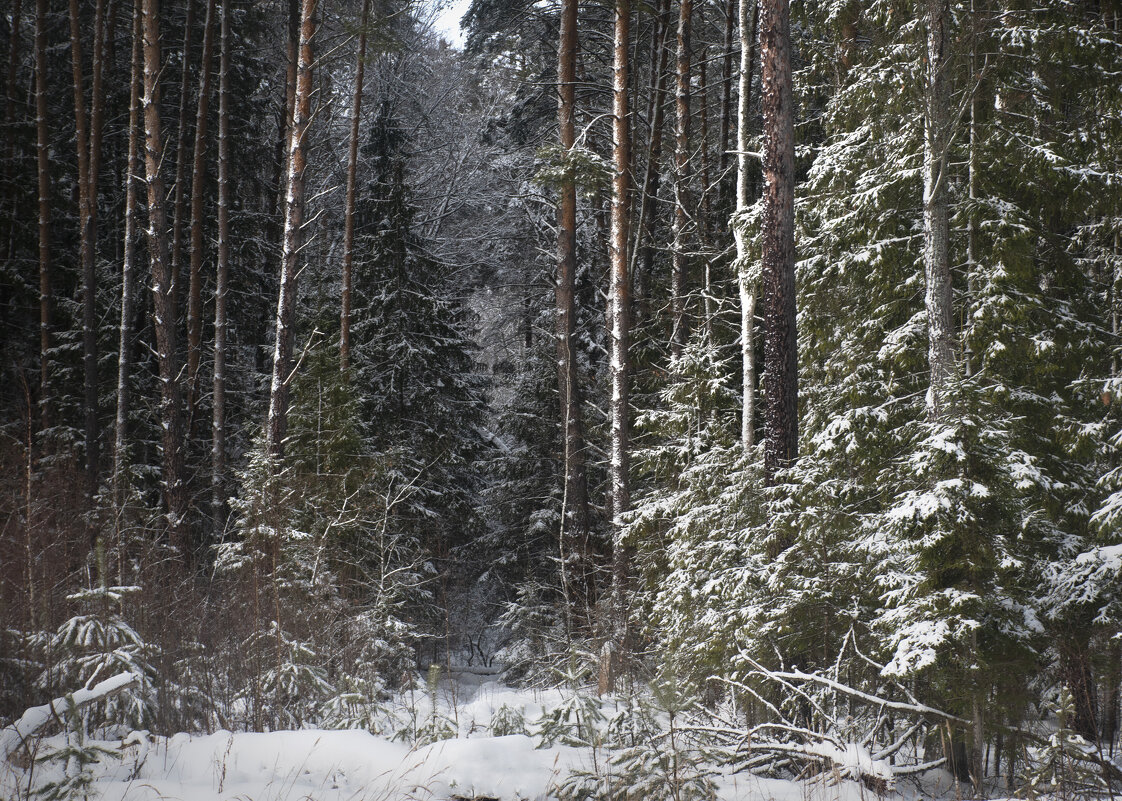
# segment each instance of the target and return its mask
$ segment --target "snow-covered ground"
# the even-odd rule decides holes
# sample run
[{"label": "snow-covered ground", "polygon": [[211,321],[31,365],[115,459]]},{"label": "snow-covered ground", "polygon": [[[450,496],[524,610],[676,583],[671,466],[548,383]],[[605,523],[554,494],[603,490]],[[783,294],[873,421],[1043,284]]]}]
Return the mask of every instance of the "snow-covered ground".
[{"label": "snow-covered ground", "polygon": [[[174,799],[185,801],[391,801],[406,799],[494,798],[508,801],[551,798],[571,771],[593,772],[607,764],[603,753],[594,756],[592,749],[553,744],[545,748],[536,721],[572,696],[560,690],[540,691],[518,690],[467,678],[442,687],[436,710],[459,735],[420,747],[363,731],[309,730],[254,733],[220,731],[203,735],[178,734],[167,739],[136,731],[123,740],[100,742],[118,756],[104,756],[91,768],[93,796],[108,801]],[[761,778],[746,774],[719,774],[714,777],[720,801],[869,801],[876,796],[858,783],[827,776],[796,782]],[[32,790],[63,777],[64,767],[59,762],[0,766],[0,799],[35,798]],[[412,698],[402,698],[396,714],[400,720],[422,721],[432,714],[433,704],[418,691]],[[496,721],[525,721],[527,734],[496,734]],[[39,755],[65,746],[65,735],[56,735],[38,742]]]}]

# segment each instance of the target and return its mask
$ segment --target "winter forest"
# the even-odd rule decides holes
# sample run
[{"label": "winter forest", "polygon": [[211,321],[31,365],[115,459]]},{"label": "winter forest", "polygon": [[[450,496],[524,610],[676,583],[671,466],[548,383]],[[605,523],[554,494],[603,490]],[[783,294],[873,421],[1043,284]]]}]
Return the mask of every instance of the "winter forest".
[{"label": "winter forest", "polygon": [[806,801],[957,798],[1112,799],[1122,786],[1122,337],[1122,1],[1108,0],[470,0],[457,38],[438,24],[442,9],[413,0],[4,0],[0,22],[0,700],[0,799],[590,799]]}]

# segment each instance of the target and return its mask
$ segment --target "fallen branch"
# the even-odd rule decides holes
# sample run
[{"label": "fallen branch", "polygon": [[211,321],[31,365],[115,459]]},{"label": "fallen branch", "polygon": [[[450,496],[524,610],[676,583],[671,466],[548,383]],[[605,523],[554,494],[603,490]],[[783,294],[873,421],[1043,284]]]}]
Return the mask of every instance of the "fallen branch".
[{"label": "fallen branch", "polygon": [[50,723],[64,718],[71,710],[111,697],[136,685],[140,677],[132,673],[123,673],[100,682],[91,689],[81,689],[67,696],[55,699],[47,704],[27,709],[18,721],[0,730],[0,758],[5,760],[31,737]]}]

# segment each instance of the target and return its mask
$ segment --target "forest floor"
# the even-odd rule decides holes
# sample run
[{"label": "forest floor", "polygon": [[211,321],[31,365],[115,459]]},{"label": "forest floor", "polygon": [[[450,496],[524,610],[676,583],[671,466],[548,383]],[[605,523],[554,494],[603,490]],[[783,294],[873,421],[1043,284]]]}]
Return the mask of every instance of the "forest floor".
[{"label": "forest floor", "polygon": [[[458,681],[441,683],[435,703],[423,689],[405,693],[388,704],[384,713],[397,722],[394,736],[376,736],[366,731],[308,729],[259,733],[223,731],[158,737],[135,731],[122,740],[86,741],[86,745],[102,745],[108,752],[86,768],[90,798],[118,801],[436,801],[470,799],[506,801],[574,797],[572,779],[577,775],[585,788],[602,788],[583,797],[600,798],[608,785],[620,787],[618,751],[549,741],[561,731],[579,737],[580,717],[590,709],[589,697],[562,690],[513,690],[485,677],[466,675]],[[671,764],[682,785],[682,798],[693,797],[691,779],[705,773],[718,801],[871,801],[878,796],[858,782],[827,774],[800,780],[770,779],[701,766],[683,750],[680,763],[658,762],[669,754],[662,744],[645,761],[646,775],[635,776],[637,798],[674,798],[666,768]],[[66,776],[65,759],[44,760],[31,765],[0,766],[0,799],[52,798],[47,786]],[[947,773],[933,770],[918,783],[898,788],[882,798],[906,799],[952,797],[955,789]],[[36,746],[39,758],[67,747],[65,734],[41,739]],[[609,726],[615,701],[600,704],[599,730]],[[444,738],[423,745],[436,731]]]}]

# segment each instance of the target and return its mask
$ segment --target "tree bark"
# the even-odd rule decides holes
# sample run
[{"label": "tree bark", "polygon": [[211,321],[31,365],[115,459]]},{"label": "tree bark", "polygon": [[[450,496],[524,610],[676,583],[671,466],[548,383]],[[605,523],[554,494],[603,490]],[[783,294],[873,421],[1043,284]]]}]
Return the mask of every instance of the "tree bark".
[{"label": "tree bark", "polygon": [[[630,0],[616,0],[613,76],[613,167],[610,258],[611,282],[610,294],[611,316],[610,366],[612,387],[610,405],[611,445],[610,466],[613,543],[612,558],[612,637],[617,667],[627,651],[628,593],[631,554],[625,540],[626,529],[623,518],[629,506],[629,394],[630,288],[627,252],[630,235],[630,135],[629,86]],[[619,671],[612,672],[612,685]]]},{"label": "tree bark", "polygon": [[929,415],[935,420],[946,411],[947,394],[955,378],[955,336],[953,328],[953,299],[949,255],[949,221],[945,174],[950,111],[947,83],[947,28],[950,12],[948,0],[927,0],[927,12],[925,94],[924,181],[923,210],[925,297],[929,343],[928,351],[930,379],[926,402]]},{"label": "tree bark", "polygon": [[669,27],[670,0],[659,0],[657,12],[656,31],[653,37],[650,58],[650,96],[647,118],[650,122],[650,134],[636,230],[635,248],[632,257],[633,295],[636,301],[636,317],[641,316],[641,310],[647,294],[642,290],[653,271],[655,250],[654,245],[655,232],[654,220],[658,213],[657,204],[661,173],[661,165],[664,107],[663,100],[666,93],[667,67],[669,52],[666,43]]},{"label": "tree bark", "polygon": [[763,0],[760,5],[761,87],[764,128],[764,197],[762,219],[762,285],[764,296],[764,326],[765,384],[768,400],[766,412],[765,473],[770,482],[778,471],[797,457],[797,347],[795,309],[794,194],[794,147],[792,81],[790,55],[789,1],[785,0]]},{"label": "tree bark", "polygon": [[131,62],[127,157],[125,179],[125,209],[122,270],[121,309],[119,333],[117,400],[115,423],[113,482],[113,500],[118,522],[124,502],[124,472],[128,464],[127,433],[131,399],[129,382],[134,334],[133,319],[135,314],[137,198],[136,179],[141,170],[138,135],[140,120],[141,56],[141,10],[138,2],[134,4],[132,33],[133,39]]},{"label": "tree bark", "polygon": [[202,288],[203,222],[206,164],[206,141],[214,28],[216,11],[216,0],[207,0],[204,24],[203,48],[201,58],[199,88],[195,122],[190,210],[189,284],[187,318],[187,393],[188,435],[193,430],[198,419],[199,383],[199,368],[202,344]]},{"label": "tree bark", "polygon": [[731,124],[731,92],[732,84],[734,16],[737,6],[736,0],[727,0],[725,7],[724,50],[722,60],[721,101],[718,138],[718,170],[721,182],[728,166],[728,149]]},{"label": "tree bark", "polygon": [[229,84],[229,59],[228,22],[230,0],[222,0],[219,71],[218,190],[218,230],[215,303],[214,363],[212,413],[212,487],[213,519],[215,530],[219,532],[224,529],[226,514],[226,426],[225,407],[228,273],[229,269]]},{"label": "tree bark", "polygon": [[[11,26],[9,44],[9,59],[5,91],[6,98],[4,124],[9,133],[3,169],[4,186],[10,186],[11,174],[16,154],[17,139],[13,130],[16,125],[17,103],[16,97],[21,38],[22,0],[14,0],[11,9]],[[11,203],[10,222],[14,221],[14,217],[18,209],[18,195],[12,191],[10,198]]]},{"label": "tree bark", "polygon": [[[741,416],[741,444],[746,451],[754,447],[755,427],[755,395],[756,375],[754,335],[756,300],[756,283],[749,273],[747,262],[748,245],[747,236],[742,224],[734,223],[733,230],[737,253],[738,276],[741,316],[742,403]],[[740,0],[738,8],[739,20],[740,60],[737,137],[736,214],[739,218],[746,212],[750,204],[749,167],[749,121],[757,20],[759,9],[757,0]]]},{"label": "tree bark", "polygon": [[356,198],[356,180],[358,145],[367,40],[367,31],[370,9],[370,0],[364,0],[360,25],[354,92],[353,96],[345,196],[341,313],[340,364],[344,372],[349,371],[350,355],[350,324],[351,320],[353,248],[354,242],[354,214]]},{"label": "tree bark", "polygon": [[[579,564],[582,575],[587,567],[586,541],[589,529],[588,493],[575,340],[576,206],[576,187],[571,177],[567,177],[561,184],[558,211],[558,272],[555,294],[556,306],[557,360],[563,443],[563,502],[561,539],[563,562]],[[575,143],[575,94],[577,39],[577,0],[562,0],[558,61],[558,112],[560,144],[566,160]]]},{"label": "tree bark", "polygon": [[686,300],[687,263],[685,249],[690,217],[688,209],[688,183],[690,176],[689,141],[690,127],[690,30],[693,0],[681,0],[677,37],[677,66],[675,152],[675,213],[673,229],[671,289],[671,308],[672,322],[671,345],[672,357],[678,358],[687,339]]},{"label": "tree bark", "polygon": [[301,0],[299,54],[289,146],[285,216],[282,247],[280,285],[275,326],[276,330],[272,377],[266,431],[266,450],[272,458],[283,459],[287,422],[288,391],[292,368],[298,264],[303,223],[306,161],[305,138],[311,115],[313,54],[312,41],[315,31],[314,17],[317,0]]},{"label": "tree bark", "polygon": [[48,124],[47,91],[46,30],[47,0],[37,0],[35,26],[36,113],[38,194],[38,247],[39,269],[40,343],[40,423],[43,429],[50,427],[50,356],[53,307],[50,244],[51,211],[50,202],[50,136]]},{"label": "tree bark", "polygon": [[[82,274],[83,314],[82,330],[84,386],[84,426],[85,468],[87,503],[91,510],[97,490],[98,442],[97,347],[96,324],[96,164],[100,157],[91,146],[90,123],[85,102],[80,12],[77,0],[69,0],[70,43],[73,85],[78,174],[79,222],[80,247],[79,251]],[[99,28],[104,11],[104,0],[97,0],[95,28]],[[100,37],[95,33],[94,64],[100,64]],[[97,75],[92,106],[101,106],[96,94],[101,80]]]},{"label": "tree bark", "polygon": [[186,180],[188,119],[191,53],[195,20],[195,0],[186,0],[186,15],[182,45],[182,57],[180,77],[180,91],[175,155],[176,163],[173,190],[173,214],[171,252],[173,283],[171,288],[173,295],[177,295],[181,268],[182,240]]},{"label": "tree bark", "polygon": [[182,411],[176,329],[176,303],[173,272],[169,257],[166,230],[165,190],[160,171],[163,154],[159,107],[161,58],[159,39],[159,0],[142,0],[143,42],[143,105],[145,132],[145,167],[148,213],[147,239],[152,280],[154,323],[161,390],[160,412],[162,429],[163,475],[170,546],[186,561],[190,562],[191,548],[187,516],[188,502],[184,474]]}]

